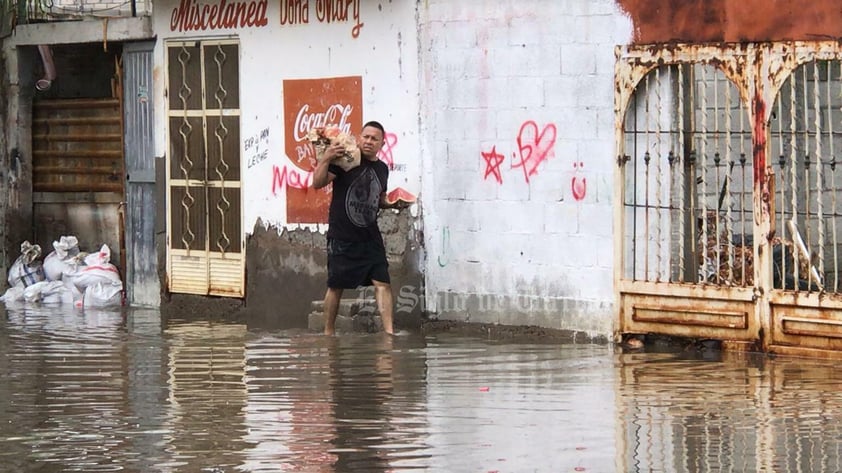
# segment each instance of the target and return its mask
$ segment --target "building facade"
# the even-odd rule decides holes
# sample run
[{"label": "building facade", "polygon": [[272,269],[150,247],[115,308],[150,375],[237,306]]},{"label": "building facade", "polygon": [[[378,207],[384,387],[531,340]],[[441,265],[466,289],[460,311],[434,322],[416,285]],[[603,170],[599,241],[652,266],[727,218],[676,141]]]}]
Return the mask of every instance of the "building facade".
[{"label": "building facade", "polygon": [[[842,18],[829,2],[779,6],[760,21],[750,12],[770,10],[761,2],[647,2],[596,0],[499,2],[322,0],[168,1],[138,6],[127,16],[105,20],[94,7],[80,23],[19,23],[4,43],[7,90],[5,150],[18,153],[4,186],[14,198],[6,206],[7,266],[22,238],[49,244],[58,229],[85,233],[92,245],[101,239],[118,247],[133,302],[168,305],[183,295],[239,300],[251,317],[304,322],[311,301],[322,298],[325,275],[324,237],[329,193],[310,189],[312,149],[303,137],[311,127],[333,123],[352,133],[368,120],[380,120],[388,131],[380,158],[390,166],[389,190],[399,187],[419,198],[410,210],[382,212],[399,322],[411,323],[422,315],[471,322],[538,326],[601,335],[658,332],[796,345],[790,337],[768,342],[767,335],[795,330],[823,340],[812,348],[830,347],[825,329],[836,324],[829,282],[837,278],[835,224],[835,161],[831,160],[839,83],[837,48],[816,39],[836,38]],[[806,304],[828,311],[823,326],[775,309],[774,290],[781,291],[778,307]],[[773,156],[813,156],[813,175],[790,167],[806,165],[793,157],[781,164],[793,178],[779,182],[767,172]],[[56,72],[49,90],[37,86],[50,73],[43,46],[49,46]],[[119,157],[102,142],[116,133],[122,137]],[[123,132],[101,128],[114,122],[108,113],[117,113]],[[774,283],[775,268],[794,284]],[[775,254],[773,227],[784,240]],[[94,168],[84,154],[101,156]]]}]

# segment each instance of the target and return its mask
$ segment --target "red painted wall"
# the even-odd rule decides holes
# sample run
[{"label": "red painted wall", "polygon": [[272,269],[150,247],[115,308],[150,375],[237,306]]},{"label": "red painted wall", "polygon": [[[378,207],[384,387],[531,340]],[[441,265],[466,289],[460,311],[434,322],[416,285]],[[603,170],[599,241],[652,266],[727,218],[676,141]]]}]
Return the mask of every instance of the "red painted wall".
[{"label": "red painted wall", "polygon": [[634,30],[633,42],[637,44],[676,42],[696,43],[703,42],[756,42],[786,40],[822,40],[842,38],[842,1],[837,0],[617,0],[618,5],[632,18]]}]

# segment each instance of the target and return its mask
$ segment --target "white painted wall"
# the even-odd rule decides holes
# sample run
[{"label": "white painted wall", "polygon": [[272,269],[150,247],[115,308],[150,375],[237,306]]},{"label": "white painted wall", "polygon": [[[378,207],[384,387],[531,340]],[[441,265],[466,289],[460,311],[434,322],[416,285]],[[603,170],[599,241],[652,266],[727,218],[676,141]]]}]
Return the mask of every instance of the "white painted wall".
[{"label": "white painted wall", "polygon": [[[283,151],[282,80],[287,79],[362,75],[365,119],[378,119],[398,135],[395,162],[405,166],[390,177],[390,187],[401,186],[420,196],[425,240],[425,309],[444,318],[581,330],[607,335],[612,332],[614,315],[613,256],[614,91],[614,46],[630,42],[631,22],[611,0],[527,0],[516,2],[438,0],[377,2],[361,1],[360,18],[364,25],[358,38],[351,38],[351,23],[324,24],[314,21],[316,0],[310,0],[310,23],[280,26],[280,2],[268,3],[269,26],[203,34],[237,34],[241,47],[242,137],[247,138],[268,127],[270,158],[252,167],[243,162],[244,232],[249,233],[258,218],[283,228],[286,224],[284,196],[271,194],[272,166],[290,165]],[[157,4],[154,28],[160,40],[197,36],[170,32],[169,23],[174,1]],[[157,154],[165,153],[163,107],[158,105]],[[156,100],[163,105],[163,80],[157,81]],[[157,64],[164,64],[162,40],[157,47]]]},{"label": "white painted wall", "polygon": [[[446,318],[461,318],[478,322],[529,324],[610,334],[613,327],[613,232],[614,115],[613,106],[614,45],[630,42],[631,22],[610,0],[589,0],[496,2],[431,0],[419,4],[421,67],[422,196],[427,258],[425,277],[427,309]],[[498,180],[484,156],[500,160]],[[473,298],[466,311],[457,302]]]},{"label": "white painted wall", "polygon": [[[172,39],[238,37],[240,46],[241,138],[257,137],[268,128],[268,158],[249,167],[249,157],[242,145],[243,231],[250,234],[258,218],[281,229],[287,226],[285,192],[272,193],[273,166],[299,173],[301,182],[308,178],[294,167],[285,155],[284,128],[290,126],[283,118],[283,80],[349,76],[362,76],[363,121],[378,120],[398,138],[393,150],[396,169],[390,173],[389,188],[400,186],[417,195],[420,189],[420,147],[418,135],[418,91],[416,10],[414,2],[395,1],[389,2],[351,1],[350,6],[359,6],[359,20],[362,24],[357,38],[351,37],[356,21],[318,22],[316,6],[326,3],[322,0],[272,1],[267,2],[268,25],[261,27],[181,32],[171,32],[170,23],[173,10],[179,3],[172,0],[155,2],[153,28],[157,36],[155,82],[156,138],[156,157],[167,153],[164,89],[166,85],[165,73],[164,41]],[[309,22],[281,25],[281,4],[307,4]],[[200,5],[219,5],[213,0],[199,0]]]}]

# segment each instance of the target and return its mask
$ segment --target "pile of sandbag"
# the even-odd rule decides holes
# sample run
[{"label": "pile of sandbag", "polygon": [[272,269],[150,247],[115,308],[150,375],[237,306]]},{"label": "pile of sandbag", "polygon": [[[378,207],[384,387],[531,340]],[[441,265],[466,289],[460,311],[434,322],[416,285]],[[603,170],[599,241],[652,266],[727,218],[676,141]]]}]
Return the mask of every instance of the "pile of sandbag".
[{"label": "pile of sandbag", "polygon": [[6,303],[21,303],[69,304],[78,307],[103,307],[120,306],[123,302],[123,285],[117,267],[110,263],[111,254],[109,246],[103,244],[98,252],[90,253],[80,251],[77,238],[73,236],[63,236],[52,244],[54,249],[42,262],[38,260],[41,254],[41,248],[25,240],[21,245],[21,254],[9,270],[8,278],[9,288],[0,299]]}]

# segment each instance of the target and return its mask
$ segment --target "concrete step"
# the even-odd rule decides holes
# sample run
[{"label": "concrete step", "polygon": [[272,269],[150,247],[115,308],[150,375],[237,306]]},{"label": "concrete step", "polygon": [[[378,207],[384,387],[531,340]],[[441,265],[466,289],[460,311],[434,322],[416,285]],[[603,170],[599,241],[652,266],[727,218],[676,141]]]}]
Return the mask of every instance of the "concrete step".
[{"label": "concrete step", "polygon": [[[382,321],[376,307],[376,301],[372,299],[360,300],[361,299],[344,299],[340,301],[335,326],[337,333],[373,333],[383,331]],[[313,331],[324,331],[324,304],[322,300],[311,302],[311,312],[308,316],[308,328]]]},{"label": "concrete step", "polygon": [[[377,314],[376,301],[373,299],[366,299],[362,300],[357,298],[352,299],[341,299],[339,305],[337,315],[352,317],[358,314]],[[311,312],[324,312],[324,304],[323,300],[319,300],[311,302]]]},{"label": "concrete step", "polygon": [[[383,330],[382,320],[379,315],[358,315],[352,317],[337,315],[335,323],[335,328],[337,333],[376,333]],[[311,312],[308,316],[308,327],[310,331],[324,332],[324,314],[321,312]]]}]

